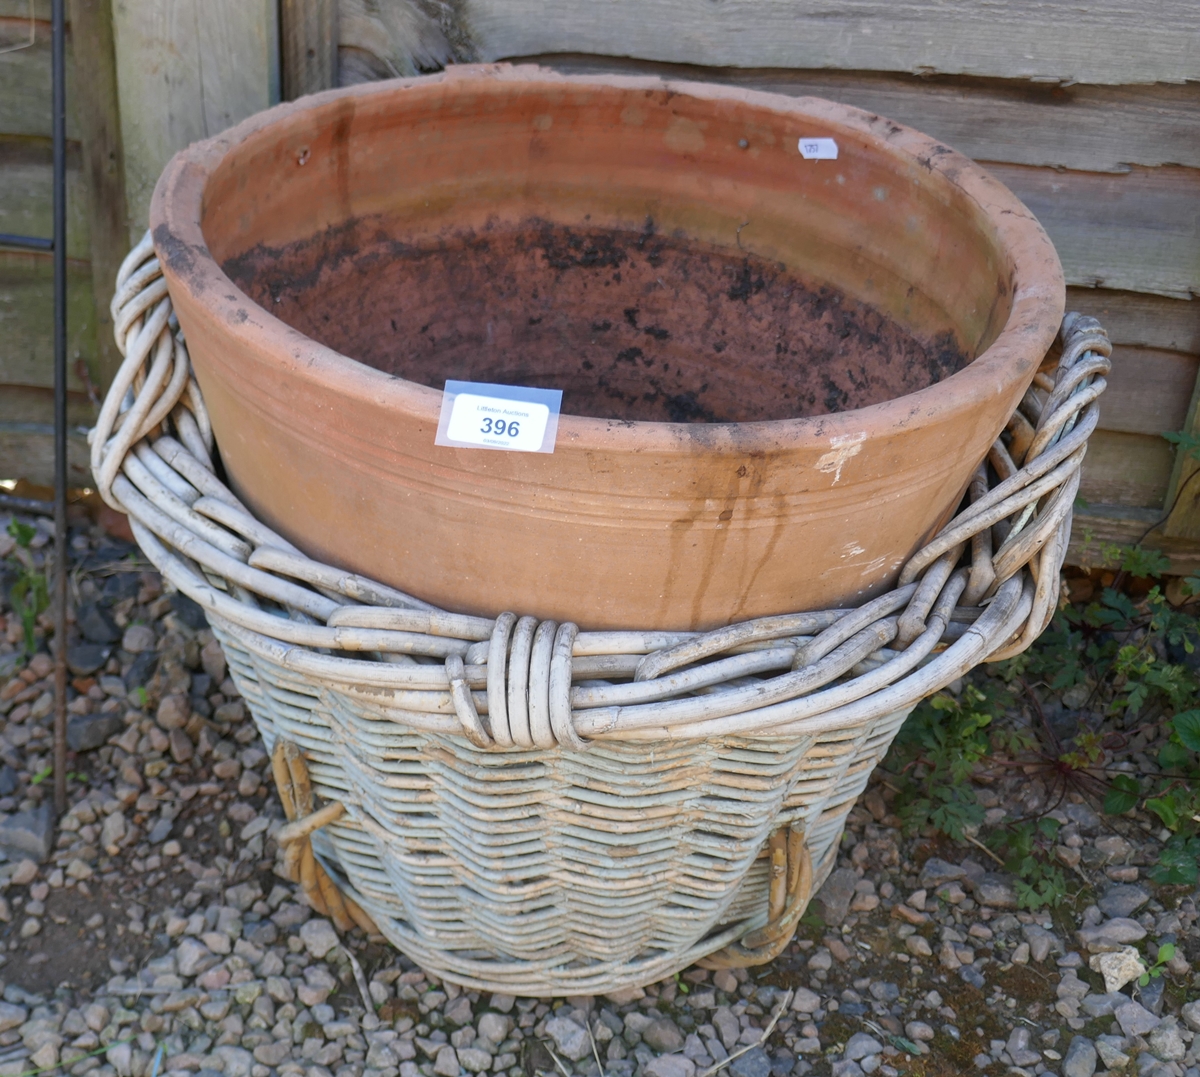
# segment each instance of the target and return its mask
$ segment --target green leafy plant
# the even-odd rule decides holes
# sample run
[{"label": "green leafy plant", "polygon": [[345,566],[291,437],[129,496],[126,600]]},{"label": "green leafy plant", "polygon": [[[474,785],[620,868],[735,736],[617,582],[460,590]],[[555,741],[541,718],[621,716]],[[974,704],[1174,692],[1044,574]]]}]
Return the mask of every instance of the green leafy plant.
[{"label": "green leafy plant", "polygon": [[49,590],[45,575],[35,569],[29,548],[37,531],[32,527],[13,519],[6,530],[17,542],[17,560],[20,567],[17,580],[10,588],[9,599],[14,610],[21,619],[24,632],[24,645],[27,655],[35,654],[37,647],[35,631],[37,619],[49,606]]},{"label": "green leafy plant", "polygon": [[894,775],[899,794],[894,808],[910,831],[930,825],[960,841],[967,829],[980,825],[984,814],[969,779],[975,768],[992,750],[989,728],[1011,697],[1005,686],[985,683],[981,686],[968,683],[957,697],[944,691],[919,704],[902,728],[887,762],[896,766]]},{"label": "green leafy plant", "polygon": [[1060,825],[1054,818],[1043,817],[1014,824],[991,835],[988,844],[1001,855],[1007,870],[1014,875],[1019,908],[1033,909],[1060,904],[1067,895],[1067,882],[1063,869],[1052,858]]},{"label": "green leafy plant", "polygon": [[[1170,565],[1159,552],[1136,547],[1106,547],[1105,560],[1118,567],[1117,577],[1085,603],[1063,606],[1038,642],[1020,656],[975,673],[957,696],[943,691],[915,708],[884,764],[896,793],[895,810],[910,829],[931,827],[961,841],[982,821],[983,812],[969,778],[982,769],[994,775],[1017,765],[1043,780],[1049,792],[1039,818],[1018,821],[987,836],[988,845],[1017,878],[1018,901],[1026,909],[1058,904],[1067,893],[1067,876],[1054,853],[1056,824],[1048,817],[1068,793],[1080,793],[1112,815],[1147,810],[1171,833],[1150,876],[1155,882],[1191,886],[1200,880],[1200,712],[1200,684],[1188,658],[1200,643],[1200,623],[1191,611],[1173,607],[1156,581]],[[1113,758],[1137,736],[1158,742],[1157,768],[1144,774]],[[1200,594],[1200,575],[1183,589]],[[1200,456],[1200,437],[1185,445]],[[1135,576],[1140,583],[1126,590],[1122,584]]]},{"label": "green leafy plant", "polygon": [[30,778],[30,785],[36,785],[40,784],[53,774],[53,765],[47,765],[42,769]]},{"label": "green leafy plant", "polygon": [[1155,963],[1142,973],[1137,982],[1140,987],[1146,987],[1152,979],[1161,977],[1163,969],[1174,956],[1177,948],[1171,943],[1165,943],[1159,947]]}]

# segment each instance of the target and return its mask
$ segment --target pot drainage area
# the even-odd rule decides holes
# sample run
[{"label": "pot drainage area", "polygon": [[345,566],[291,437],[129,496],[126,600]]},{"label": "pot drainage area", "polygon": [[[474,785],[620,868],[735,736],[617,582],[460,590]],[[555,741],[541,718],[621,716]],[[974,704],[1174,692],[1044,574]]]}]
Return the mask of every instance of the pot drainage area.
[{"label": "pot drainage area", "polygon": [[777,263],[656,233],[651,222],[640,233],[573,227],[534,220],[447,235],[440,242],[412,245],[394,240],[380,222],[358,221],[282,249],[255,248],[222,267],[251,298],[303,334],[376,369],[439,389],[447,378],[563,389],[563,412],[605,419],[668,422],[747,422],[815,416],[869,406],[918,391],[947,377],[971,361],[951,331],[920,341],[888,315]]}]

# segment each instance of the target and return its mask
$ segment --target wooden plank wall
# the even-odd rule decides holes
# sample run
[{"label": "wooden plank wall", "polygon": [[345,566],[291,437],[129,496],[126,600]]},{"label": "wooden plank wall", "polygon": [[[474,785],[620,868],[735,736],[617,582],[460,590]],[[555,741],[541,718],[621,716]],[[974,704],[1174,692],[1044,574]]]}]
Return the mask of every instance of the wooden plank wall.
[{"label": "wooden plank wall", "polygon": [[[87,483],[86,450],[80,431],[91,422],[95,401],[113,375],[119,358],[112,341],[108,310],[113,278],[122,257],[144,230],[152,185],[169,156],[193,140],[214,134],[279,100],[276,0],[68,0],[68,303],[72,482]],[[43,485],[52,482],[52,284],[49,255],[0,249],[0,478],[26,478]],[[50,58],[50,0],[34,0],[33,45],[0,54],[0,231],[49,236],[51,231]],[[0,0],[0,47],[23,43],[29,36],[28,0]]]},{"label": "wooden plank wall", "polygon": [[[53,375],[52,350],[53,299],[52,256],[48,253],[0,249],[0,478],[28,478],[43,485],[52,483]],[[52,235],[50,0],[37,0],[33,7],[32,45],[0,54],[0,231],[47,237]],[[78,89],[73,62],[69,57],[67,79],[68,287],[69,419],[80,429],[92,416],[87,386],[97,375],[96,323],[91,274],[91,221],[86,206],[77,108]],[[28,0],[0,0],[0,47],[22,45],[31,38]],[[77,428],[70,439],[69,463],[74,482],[86,478],[86,446]]]}]

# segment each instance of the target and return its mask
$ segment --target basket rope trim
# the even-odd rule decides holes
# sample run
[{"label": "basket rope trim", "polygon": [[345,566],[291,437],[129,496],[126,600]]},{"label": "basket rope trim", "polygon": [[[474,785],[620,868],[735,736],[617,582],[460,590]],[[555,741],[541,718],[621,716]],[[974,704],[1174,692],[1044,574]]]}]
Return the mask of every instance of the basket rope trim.
[{"label": "basket rope trim", "polygon": [[[128,515],[142,549],[168,580],[256,648],[266,648],[281,665],[300,674],[389,696],[416,727],[432,733],[461,733],[479,747],[584,749],[595,738],[640,739],[796,735],[863,723],[914,703],[980,663],[1019,654],[1042,631],[1054,612],[1080,470],[1109,368],[1107,336],[1094,319],[1069,314],[1063,326],[1063,352],[1051,375],[1041,371],[1008,425],[1009,443],[997,440],[969,486],[970,503],[904,565],[896,589],[853,610],[830,610],[761,618],[708,632],[582,631],[576,626],[506,613],[493,620],[447,612],[379,582],[313,561],[254,517],[214,473],[211,427],[148,233],[122,265],[112,305],[117,342],[126,356],[91,434],[91,463],[103,499]],[[1002,479],[989,490],[987,462]],[[970,565],[955,567],[969,547]]]}]

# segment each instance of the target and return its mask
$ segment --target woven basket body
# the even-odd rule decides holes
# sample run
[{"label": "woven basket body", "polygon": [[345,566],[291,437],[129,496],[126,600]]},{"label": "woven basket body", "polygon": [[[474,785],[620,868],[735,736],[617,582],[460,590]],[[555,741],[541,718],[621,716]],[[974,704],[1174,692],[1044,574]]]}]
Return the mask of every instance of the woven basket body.
[{"label": "woven basket body", "polygon": [[905,564],[894,589],[858,606],[760,617],[709,631],[592,630],[509,612],[488,619],[439,609],[380,582],[313,559],[252,514],[217,474],[212,427],[148,236],[122,266],[113,310],[118,343],[126,357],[91,435],[93,473],[106,503],[127,513],[141,548],[169,583],[203,606],[268,747],[287,822],[277,833],[284,871],[339,930],[377,930],[426,969],[466,987],[529,995],[597,994],[658,980],[695,961],[727,966],[768,962],[788,944],[812,893],[831,869],[847,814],[912,706],[982,663],[1017,655],[1045,629],[1056,608],[1081,466],[1109,368],[1107,336],[1092,319],[1067,316],[1060,355],[1047,357],[1007,428],[978,466],[959,513]]},{"label": "woven basket body", "polygon": [[478,749],[463,736],[431,735],[406,725],[403,710],[349,688],[314,685],[273,659],[271,641],[213,617],[234,678],[269,748],[282,736],[301,747],[318,795],[348,805],[347,813],[314,836],[314,848],[327,868],[348,887],[390,941],[430,972],[477,989],[532,995],[592,994],[659,980],[764,923],[768,903],[767,836],[784,823],[804,829],[818,885],[831,868],[847,814],[907,713],[907,708],[867,724],[809,736],[606,743],[583,751]]}]

